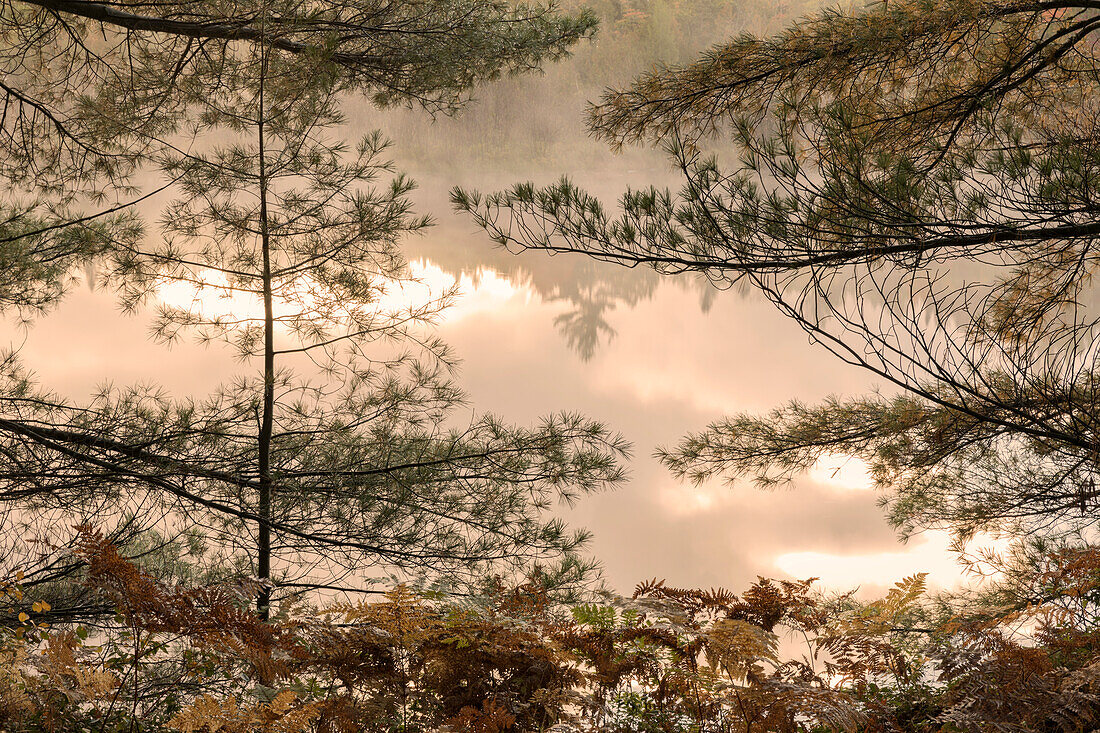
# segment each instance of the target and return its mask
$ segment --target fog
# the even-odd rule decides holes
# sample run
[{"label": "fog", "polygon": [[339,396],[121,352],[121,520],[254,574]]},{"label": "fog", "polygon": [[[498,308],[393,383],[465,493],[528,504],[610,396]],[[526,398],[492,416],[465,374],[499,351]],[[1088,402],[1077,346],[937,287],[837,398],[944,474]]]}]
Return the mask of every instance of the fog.
[{"label": "fog", "polygon": [[[603,421],[634,443],[629,481],[615,493],[591,497],[561,510],[570,522],[595,532],[590,552],[602,562],[607,585],[623,593],[647,577],[667,578],[673,585],[743,587],[757,576],[820,577],[825,584],[874,592],[915,571],[929,571],[937,585],[953,585],[959,576],[943,536],[926,535],[901,546],[876,505],[874,493],[855,463],[839,455],[783,491],[764,493],[746,485],[678,483],[653,457],[654,451],[730,412],[768,410],[794,398],[813,402],[831,394],[860,394],[876,386],[865,373],[837,361],[757,295],[720,290],[690,277],[661,277],[649,270],[620,268],[581,257],[512,254],[494,245],[469,220],[451,212],[446,192],[454,185],[488,192],[525,179],[546,184],[565,174],[611,205],[628,186],[678,186],[676,175],[659,152],[634,148],[616,154],[584,134],[584,107],[606,85],[618,84],[660,62],[679,63],[710,43],[743,30],[773,31],[813,5],[807,2],[724,4],[720,23],[674,16],[672,3],[648,2],[649,13],[613,16],[617,2],[596,3],[605,18],[601,38],[541,75],[500,81],[480,90],[459,116],[434,118],[417,109],[376,110],[363,100],[348,100],[348,137],[379,128],[391,139],[394,166],[418,180],[417,210],[435,217],[435,227],[404,242],[405,254],[429,289],[458,284],[462,295],[443,315],[438,331],[462,361],[457,376],[473,407],[525,425],[550,412],[576,411]],[[78,399],[106,383],[156,382],[177,395],[200,395],[245,369],[226,349],[182,343],[170,349],[148,340],[149,314],[121,315],[111,292],[82,287],[28,330],[10,324],[7,337],[46,386]]]}]

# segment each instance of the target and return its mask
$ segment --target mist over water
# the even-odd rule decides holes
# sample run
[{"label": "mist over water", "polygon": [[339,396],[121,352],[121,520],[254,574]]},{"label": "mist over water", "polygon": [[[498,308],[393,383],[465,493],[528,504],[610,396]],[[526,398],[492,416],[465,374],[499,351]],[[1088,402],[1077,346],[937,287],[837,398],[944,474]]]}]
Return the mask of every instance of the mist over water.
[{"label": "mist over water", "polygon": [[[663,277],[646,268],[629,269],[579,256],[507,252],[464,217],[450,212],[446,194],[453,186],[490,193],[519,182],[552,183],[563,175],[604,202],[610,214],[627,187],[679,188],[683,183],[663,152],[631,146],[616,154],[584,134],[584,108],[603,88],[583,77],[595,54],[608,53],[606,38],[539,77],[503,81],[480,92],[474,105],[457,117],[431,119],[414,111],[361,109],[356,119],[378,125],[394,140],[394,161],[418,181],[417,206],[436,217],[436,226],[405,244],[407,255],[461,283],[464,294],[442,325],[442,334],[462,359],[460,380],[475,406],[524,422],[556,409],[576,410],[607,422],[635,444],[629,485],[613,494],[587,498],[565,516],[595,532],[592,553],[604,563],[607,582],[621,592],[648,577],[666,577],[674,584],[741,588],[758,575],[821,576],[824,583],[874,592],[913,572],[930,571],[933,584],[954,585],[959,576],[944,536],[918,537],[902,547],[883,519],[866,475],[841,456],[796,482],[792,490],[768,493],[711,482],[698,487],[675,481],[652,455],[729,412],[767,410],[794,398],[811,402],[831,394],[857,394],[872,386],[865,374],[812,347],[804,333],[756,294],[716,288],[695,276]],[[786,19],[763,13],[747,22],[743,15],[722,32],[675,53],[671,63],[687,60],[709,43],[743,30],[770,31]],[[633,58],[633,65],[616,69],[606,84],[621,83],[654,64]],[[790,9],[797,16],[812,4]]]},{"label": "mist over water", "polygon": [[[645,19],[625,12],[639,8],[607,1],[602,38],[545,75],[503,80],[476,93],[477,100],[456,118],[432,118],[416,110],[377,110],[360,100],[347,104],[349,138],[379,127],[392,140],[394,167],[417,180],[416,211],[433,215],[436,226],[403,242],[406,256],[430,290],[459,285],[458,303],[441,315],[440,334],[461,360],[458,382],[470,395],[471,409],[494,412],[511,422],[530,423],[549,412],[576,411],[604,421],[635,444],[629,483],[615,493],[592,497],[563,512],[569,521],[595,532],[590,552],[603,562],[607,584],[623,593],[650,576],[681,586],[725,586],[738,591],[757,576],[821,576],[824,583],[874,591],[918,570],[931,571],[933,583],[951,584],[957,575],[943,537],[920,537],[901,547],[885,522],[863,475],[841,457],[798,481],[790,492],[761,493],[747,486],[678,483],[651,455],[730,412],[767,410],[792,399],[814,402],[830,394],[856,394],[872,387],[865,374],[810,346],[805,334],[758,296],[719,290],[691,276],[664,278],[645,268],[628,269],[577,256],[514,255],[494,245],[470,220],[451,212],[447,194],[453,185],[490,192],[524,180],[547,184],[565,174],[611,207],[628,186],[680,187],[677,176],[661,153],[633,148],[616,155],[584,134],[583,107],[604,85],[621,83],[660,60],[684,61],[706,44],[743,29],[765,31],[802,14],[812,3],[763,4],[732,4],[696,2],[700,19],[724,7],[722,20],[697,33],[701,20],[672,17],[672,6],[653,2]],[[200,395],[252,366],[237,363],[227,349],[182,343],[170,349],[147,340],[148,314],[121,316],[111,293],[80,288],[28,331],[9,328],[10,339],[45,385],[78,399],[101,387],[106,374],[118,385],[154,381],[177,395]]]}]

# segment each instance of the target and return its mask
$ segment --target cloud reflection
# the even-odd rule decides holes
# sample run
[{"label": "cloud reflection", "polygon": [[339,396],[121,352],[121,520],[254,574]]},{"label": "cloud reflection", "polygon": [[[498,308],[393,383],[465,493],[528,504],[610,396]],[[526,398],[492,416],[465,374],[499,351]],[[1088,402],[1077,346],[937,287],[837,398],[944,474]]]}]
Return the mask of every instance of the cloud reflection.
[{"label": "cloud reflection", "polygon": [[[629,484],[616,493],[591,497],[562,514],[571,522],[595,532],[591,552],[604,563],[607,584],[624,593],[645,578],[664,577],[676,585],[744,587],[758,575],[822,576],[824,584],[839,588],[892,582],[911,572],[931,570],[945,585],[960,574],[944,542],[917,538],[908,546],[899,545],[875,504],[876,492],[865,490],[858,463],[839,457],[826,459],[788,491],[761,492],[747,486],[730,487],[717,482],[699,487],[678,483],[651,456],[657,445],[667,445],[729,412],[765,410],[792,398],[815,401],[827,395],[866,392],[866,375],[826,357],[810,346],[804,333],[775,313],[768,303],[736,296],[719,297],[705,313],[696,293],[663,279],[632,305],[621,300],[613,313],[616,337],[585,362],[564,342],[553,321],[572,307],[568,299],[554,299],[554,290],[566,292],[575,267],[567,258],[513,258],[483,242],[449,263],[421,253],[412,255],[411,272],[431,293],[458,286],[459,298],[442,316],[441,334],[463,362],[458,377],[475,409],[496,412],[509,421],[529,423],[552,411],[574,410],[606,422],[636,444]],[[236,363],[227,349],[181,343],[169,350],[146,339],[150,314],[121,317],[109,292],[80,290],[27,331],[22,355],[47,386],[81,399],[109,378],[119,384],[156,381],[178,396],[203,394],[251,366]],[[445,253],[450,242],[442,226],[428,250]],[[215,296],[209,307],[226,308]],[[189,298],[193,294],[182,292],[168,297]],[[508,269],[514,259],[527,263]]]},{"label": "cloud reflection", "polygon": [[[927,572],[929,587],[943,589],[957,589],[974,580],[962,573],[947,532],[928,530],[898,551],[848,554],[810,551],[785,553],[775,558],[775,567],[792,576],[800,578],[818,577],[820,585],[839,589],[859,587],[865,596],[879,595],[899,579],[920,572]],[[996,540],[983,536],[974,541],[972,548],[987,547],[1001,551],[1008,545],[1006,540]]]}]

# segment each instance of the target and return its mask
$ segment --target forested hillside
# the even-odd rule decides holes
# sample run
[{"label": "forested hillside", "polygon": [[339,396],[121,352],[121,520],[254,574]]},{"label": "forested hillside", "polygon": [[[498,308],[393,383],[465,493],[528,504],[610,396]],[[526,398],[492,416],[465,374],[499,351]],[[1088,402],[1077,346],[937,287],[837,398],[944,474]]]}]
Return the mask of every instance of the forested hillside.
[{"label": "forested hillside", "polygon": [[[608,147],[584,134],[583,121],[586,106],[610,87],[624,85],[637,75],[665,64],[684,63],[711,45],[742,32],[761,33],[773,32],[821,5],[820,0],[792,0],[778,3],[761,0],[598,0],[594,2],[567,0],[561,4],[565,10],[592,9],[600,20],[600,30],[594,38],[575,47],[571,56],[534,74],[498,80],[476,90],[476,109],[452,118],[426,116],[415,110],[378,112],[365,107],[356,108],[353,117],[384,126],[403,158],[414,164],[421,175],[453,175],[469,167],[515,175],[527,175],[534,170],[568,170],[610,158]],[[643,164],[651,164],[657,157],[645,150],[628,150],[623,153]]]}]

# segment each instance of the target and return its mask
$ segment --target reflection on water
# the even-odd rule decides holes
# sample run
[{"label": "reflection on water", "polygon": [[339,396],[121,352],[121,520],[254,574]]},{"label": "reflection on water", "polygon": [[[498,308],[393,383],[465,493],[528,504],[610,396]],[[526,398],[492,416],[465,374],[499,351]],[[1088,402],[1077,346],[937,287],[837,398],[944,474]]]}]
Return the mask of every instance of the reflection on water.
[{"label": "reflection on water", "polygon": [[[491,242],[485,233],[463,217],[449,213],[447,193],[453,182],[428,177],[417,196],[421,210],[431,212],[437,219],[437,225],[420,236],[408,238],[404,246],[410,260],[423,259],[457,279],[466,277],[476,281],[485,272],[492,272],[518,286],[529,288],[545,303],[560,304],[563,310],[552,317],[554,326],[565,342],[582,360],[588,361],[617,335],[616,321],[642,302],[653,298],[659,284],[664,281],[697,293],[700,312],[707,313],[721,292],[702,278],[684,277],[665,278],[646,267],[629,268],[572,255],[548,256],[543,253],[512,253]],[[667,170],[656,164],[649,170],[639,172],[610,169],[603,170],[592,191],[613,202],[633,179],[668,178]]]},{"label": "reflection on water", "polygon": [[575,282],[565,292],[560,289],[549,298],[553,301],[568,301],[572,309],[555,317],[554,323],[569,345],[584,360],[590,360],[603,336],[608,341],[617,333],[607,320],[608,312],[614,310],[620,302],[632,307],[642,298],[652,295],[653,287],[651,283],[643,281],[628,283],[625,291],[616,287],[617,283],[596,279],[588,283]]},{"label": "reflection on water", "polygon": [[[767,409],[793,397],[812,402],[830,393],[864,391],[866,378],[809,349],[805,335],[761,299],[726,295],[682,278],[661,279],[650,270],[631,270],[573,256],[513,255],[493,246],[481,231],[450,213],[443,202],[449,181],[425,182],[418,209],[438,216],[439,225],[404,243],[413,275],[433,291],[457,285],[462,294],[444,314],[441,333],[463,363],[458,382],[470,393],[471,410],[490,411],[516,423],[531,424],[541,415],[562,410],[582,412],[622,432],[635,445],[630,484],[614,494],[592,497],[563,513],[571,525],[589,527],[596,536],[590,552],[604,563],[608,585],[626,593],[641,579],[658,576],[682,585],[742,587],[758,575],[786,574],[776,559],[789,553],[816,552],[835,557],[884,555],[896,561],[900,552],[870,492],[835,490],[832,464],[826,466],[828,482],[811,475],[793,492],[767,493],[715,484],[699,487],[676,483],[651,456],[656,446],[667,445],[728,412]],[[201,349],[186,341],[169,350],[147,340],[148,312],[123,319],[110,291],[80,289],[26,333],[7,333],[45,385],[81,400],[109,379],[119,386],[152,382],[179,396],[202,396],[246,370],[225,348]],[[225,307],[210,288],[211,308]],[[608,199],[621,189],[612,181]],[[176,293],[190,303],[191,292]]]},{"label": "reflection on water", "polygon": [[[673,585],[741,587],[758,575],[820,575],[830,567],[852,568],[850,575],[828,579],[837,583],[887,582],[946,559],[941,546],[899,549],[869,491],[837,490],[837,484],[857,484],[859,477],[838,462],[804,478],[796,491],[767,494],[713,483],[699,487],[676,483],[652,457],[655,446],[671,444],[729,411],[767,409],[790,399],[815,401],[830,393],[864,392],[867,378],[809,348],[804,334],[758,297],[723,296],[703,279],[662,278],[648,268],[629,269],[579,256],[514,255],[496,246],[468,220],[451,213],[447,193],[453,185],[493,192],[529,177],[547,183],[564,174],[611,207],[627,187],[652,184],[677,189],[681,183],[661,155],[632,151],[616,156],[583,135],[583,104],[610,81],[586,79],[577,66],[561,65],[544,76],[505,81],[478,94],[482,101],[458,119],[431,123],[406,110],[348,109],[350,138],[377,127],[394,140],[395,169],[408,172],[422,187],[414,195],[417,212],[434,215],[438,225],[402,243],[413,274],[427,291],[391,292],[390,308],[458,286],[463,295],[443,315],[444,336],[464,362],[460,380],[475,407],[523,424],[560,409],[583,412],[624,433],[635,445],[630,484],[617,494],[593,497],[564,512],[570,523],[594,530],[592,553],[604,563],[608,584],[624,593],[645,577],[668,577]],[[121,318],[110,292],[80,290],[28,332],[10,328],[6,334],[46,385],[81,400],[108,379],[120,385],[154,382],[179,396],[204,394],[243,370],[227,350],[180,344],[170,352],[148,340],[146,317]],[[198,297],[211,312],[256,316],[259,304],[226,300],[213,280],[201,294],[188,287],[163,293],[170,302],[187,307]],[[623,60],[649,65],[639,46],[617,55],[633,32],[607,24],[605,40],[591,52],[603,66],[629,75]],[[740,15],[755,12],[772,24],[777,7],[765,0],[722,4],[737,31],[747,23]],[[779,3],[792,16],[817,0]],[[695,43],[706,43],[697,23],[685,26]],[[727,35],[708,14],[706,33]],[[686,13],[693,3],[668,3]]]}]

